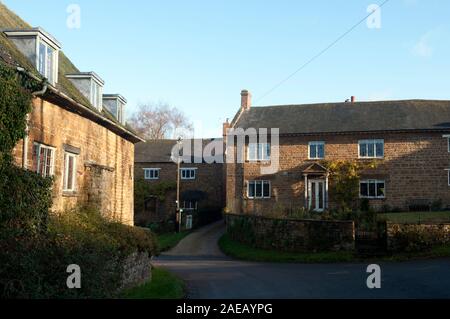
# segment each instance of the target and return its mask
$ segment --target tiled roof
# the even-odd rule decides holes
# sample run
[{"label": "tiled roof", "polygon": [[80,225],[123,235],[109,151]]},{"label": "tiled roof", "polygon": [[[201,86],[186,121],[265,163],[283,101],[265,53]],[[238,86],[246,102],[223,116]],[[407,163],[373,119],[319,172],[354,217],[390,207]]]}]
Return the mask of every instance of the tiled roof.
[{"label": "tiled roof", "polygon": [[450,101],[426,100],[403,100],[399,101],[362,102],[348,103],[336,103],[256,107],[252,107],[248,110],[244,111],[237,117],[233,127],[246,129],[251,128],[280,128],[280,134],[306,134],[329,133],[364,132],[389,131],[432,130],[450,130]]},{"label": "tiled roof", "polygon": [[[166,163],[173,162],[171,158],[171,152],[173,147],[177,144],[177,140],[166,139],[162,140],[152,140],[145,142],[137,143],[135,146],[135,162],[142,163]],[[203,147],[212,141],[217,141],[221,143],[223,139],[203,139],[202,142]],[[193,140],[194,139],[190,139],[191,145],[194,145]],[[194,162],[194,159],[191,161]],[[193,147],[192,150],[193,153]]]},{"label": "tiled roof", "polygon": [[[21,29],[25,29],[29,30],[34,29],[13,12],[7,8],[4,4],[0,3],[0,61],[13,66],[19,66],[24,68],[29,72],[39,78],[43,78],[42,77],[31,63],[16,47],[1,30]],[[75,66],[62,51],[59,51],[59,59],[58,82],[56,85],[56,89],[78,103],[88,108],[102,117],[112,122],[117,126],[122,128],[126,133],[127,136],[135,136],[136,133],[124,126],[114,117],[99,111],[89,102],[66,76],[68,74],[80,73],[79,71]]]}]

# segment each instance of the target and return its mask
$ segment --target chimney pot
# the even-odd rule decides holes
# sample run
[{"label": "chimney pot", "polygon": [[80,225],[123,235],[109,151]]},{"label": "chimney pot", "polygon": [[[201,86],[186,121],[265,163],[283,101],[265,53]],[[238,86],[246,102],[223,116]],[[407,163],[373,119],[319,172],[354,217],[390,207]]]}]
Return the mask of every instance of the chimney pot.
[{"label": "chimney pot", "polygon": [[223,123],[223,137],[225,138],[227,135],[227,131],[231,126],[229,122],[229,119],[227,118],[226,122]]},{"label": "chimney pot", "polygon": [[242,90],[241,93],[241,108],[245,110],[246,110],[250,109],[251,105],[251,93],[247,90]]},{"label": "chimney pot", "polygon": [[355,96],[351,96],[351,103],[355,103],[356,99]]}]

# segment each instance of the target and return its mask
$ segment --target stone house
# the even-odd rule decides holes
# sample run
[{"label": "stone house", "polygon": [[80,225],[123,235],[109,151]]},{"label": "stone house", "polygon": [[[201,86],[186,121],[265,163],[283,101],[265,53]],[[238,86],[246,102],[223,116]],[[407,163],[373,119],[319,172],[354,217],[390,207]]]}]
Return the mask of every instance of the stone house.
[{"label": "stone house", "polygon": [[[263,215],[276,211],[303,208],[320,212],[335,207],[329,188],[332,182],[323,161],[349,160],[361,162],[376,161],[376,168],[365,170],[359,182],[359,198],[367,198],[371,207],[380,210],[394,209],[406,211],[415,207],[441,204],[444,208],[450,206],[450,101],[417,100],[367,102],[356,102],[354,97],[344,103],[334,103],[257,107],[251,106],[251,94],[245,90],[241,92],[241,107],[231,123],[224,123],[224,135],[227,145],[226,192],[227,209],[231,212]],[[229,129],[240,129],[249,133],[251,128],[255,128],[258,141],[250,140],[250,134],[245,135],[245,143],[238,147],[237,139]],[[269,134],[267,140],[261,139],[264,128],[271,132],[272,128],[279,128],[278,142]],[[270,173],[263,173],[262,168],[272,165],[278,159],[278,170]],[[237,162],[239,149],[244,156],[241,162]]]},{"label": "stone house", "polygon": [[121,95],[103,95],[104,81],[94,72],[80,72],[64,54],[61,50],[61,44],[51,35],[41,28],[33,28],[0,3],[0,62],[37,81],[42,83],[42,91],[33,93],[32,110],[28,116],[28,134],[15,148],[13,152],[16,163],[25,169],[32,170],[43,176],[54,176],[53,197],[53,211],[61,211],[85,204],[95,205],[107,216],[117,219],[127,224],[133,225],[133,186],[134,144],[143,140],[125,125],[124,112],[126,101]]},{"label": "stone house", "polygon": [[[177,161],[172,156],[173,147],[177,144],[177,140],[153,140],[136,144],[135,155],[135,178],[154,188],[163,183],[170,183],[173,187],[162,199],[149,195],[145,196],[144,207],[136,207],[135,214],[135,224],[140,225],[147,225],[153,222],[161,222],[174,218],[176,210]],[[185,140],[194,149],[196,142],[202,151],[209,145],[219,146],[216,155],[218,160],[207,163],[202,156],[195,156],[193,150],[190,160],[180,163],[180,208],[187,214],[197,211],[206,210],[212,214],[222,212],[225,202],[224,173],[223,155],[222,151],[223,147],[222,139]]]}]

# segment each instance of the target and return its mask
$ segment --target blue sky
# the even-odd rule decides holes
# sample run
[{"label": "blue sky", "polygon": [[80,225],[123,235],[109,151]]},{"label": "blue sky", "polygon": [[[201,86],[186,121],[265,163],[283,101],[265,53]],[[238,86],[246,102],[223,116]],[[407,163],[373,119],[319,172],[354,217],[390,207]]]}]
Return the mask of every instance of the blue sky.
[{"label": "blue sky", "polygon": [[[139,103],[164,101],[182,110],[194,123],[197,137],[221,136],[221,124],[227,117],[232,118],[239,107],[241,88],[252,91],[255,106],[343,101],[354,94],[358,100],[407,99],[411,98],[450,99],[450,0],[390,0],[381,10],[381,29],[368,28],[364,22],[324,54],[266,97],[258,98],[323,49],[367,14],[367,6],[382,0],[250,1],[191,1],[33,0],[2,0],[5,4],[32,25],[43,27],[60,41],[65,52],[81,71],[95,71],[106,81],[105,93],[122,93],[129,101],[127,113],[133,112]],[[81,7],[81,29],[67,28],[67,6],[74,3]]]}]

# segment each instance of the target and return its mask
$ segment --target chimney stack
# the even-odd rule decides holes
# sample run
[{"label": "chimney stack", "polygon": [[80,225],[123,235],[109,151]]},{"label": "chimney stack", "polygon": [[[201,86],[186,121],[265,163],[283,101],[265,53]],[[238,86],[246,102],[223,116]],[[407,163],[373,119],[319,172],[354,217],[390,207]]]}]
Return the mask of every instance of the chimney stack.
[{"label": "chimney stack", "polygon": [[355,96],[351,96],[351,103],[355,103],[356,99]]},{"label": "chimney stack", "polygon": [[225,138],[227,135],[227,131],[231,126],[229,122],[229,120],[227,117],[226,122],[223,123],[223,134],[224,140],[225,142]]},{"label": "chimney stack", "polygon": [[244,110],[249,110],[251,106],[251,93],[247,90],[242,90],[241,93],[241,108]]}]

